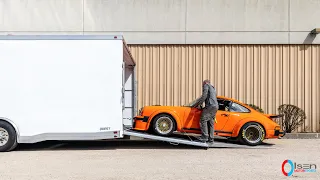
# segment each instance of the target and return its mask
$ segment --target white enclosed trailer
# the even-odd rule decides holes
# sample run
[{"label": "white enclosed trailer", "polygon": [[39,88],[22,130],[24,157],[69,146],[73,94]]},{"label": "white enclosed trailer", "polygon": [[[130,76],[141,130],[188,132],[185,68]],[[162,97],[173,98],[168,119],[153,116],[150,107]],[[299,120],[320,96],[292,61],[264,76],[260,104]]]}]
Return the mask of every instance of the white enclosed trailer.
[{"label": "white enclosed trailer", "polygon": [[134,95],[133,72],[135,63],[126,45],[121,36],[0,36],[0,85],[0,150],[5,151],[14,148],[17,143],[33,143],[48,140],[81,140],[122,138],[124,125],[130,126],[135,100],[125,102],[125,98],[132,99]]},{"label": "white enclosed trailer", "polygon": [[132,126],[132,120],[136,112],[136,95],[135,62],[122,36],[71,36],[0,36],[0,85],[0,151],[11,151],[20,143],[34,143],[49,140],[91,140],[123,138],[125,135],[191,145],[209,147],[207,144],[190,140],[155,136],[130,130]]}]

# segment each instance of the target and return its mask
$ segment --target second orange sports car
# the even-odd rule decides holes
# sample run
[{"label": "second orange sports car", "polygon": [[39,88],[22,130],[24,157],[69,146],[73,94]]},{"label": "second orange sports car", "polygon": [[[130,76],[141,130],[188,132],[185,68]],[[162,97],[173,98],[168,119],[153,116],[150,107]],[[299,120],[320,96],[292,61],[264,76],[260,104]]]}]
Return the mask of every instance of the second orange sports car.
[{"label": "second orange sports car", "polygon": [[[255,110],[249,106],[236,100],[226,97],[218,96],[219,109],[216,115],[216,119],[214,126],[215,135],[237,139],[241,142],[248,145],[260,145],[264,139],[275,138],[281,137],[285,134],[277,123],[272,120],[272,119],[280,116],[263,114]],[[192,102],[183,106],[146,106],[141,109],[138,116],[134,117],[134,130],[143,131],[152,131],[152,132],[162,136],[170,136],[175,131],[183,133],[192,133],[201,134],[200,126],[199,122],[202,110],[194,107],[198,102],[198,98]]]}]

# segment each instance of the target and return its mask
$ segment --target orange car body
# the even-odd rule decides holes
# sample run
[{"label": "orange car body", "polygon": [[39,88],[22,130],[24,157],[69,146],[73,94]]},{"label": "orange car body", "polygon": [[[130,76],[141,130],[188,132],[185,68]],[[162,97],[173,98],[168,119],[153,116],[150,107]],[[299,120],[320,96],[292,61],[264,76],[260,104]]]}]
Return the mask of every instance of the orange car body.
[{"label": "orange car body", "polygon": [[[214,124],[215,135],[226,137],[238,137],[240,130],[246,123],[251,122],[255,122],[260,124],[264,128],[265,134],[264,139],[278,138],[284,135],[284,133],[280,128],[279,124],[271,119],[276,116],[261,113],[248,106],[245,104],[233,99],[221,96],[218,96],[219,108],[216,115],[216,121]],[[202,112],[202,110],[192,106],[192,102],[188,105],[182,106],[146,106],[141,109],[139,115],[134,118],[134,125],[133,129],[140,131],[148,131],[152,124],[152,120],[159,114],[165,114],[169,115],[174,118],[176,123],[176,127],[175,131],[183,133],[194,133],[199,134],[201,133],[199,120]],[[235,110],[226,110],[222,102],[232,102]]]}]

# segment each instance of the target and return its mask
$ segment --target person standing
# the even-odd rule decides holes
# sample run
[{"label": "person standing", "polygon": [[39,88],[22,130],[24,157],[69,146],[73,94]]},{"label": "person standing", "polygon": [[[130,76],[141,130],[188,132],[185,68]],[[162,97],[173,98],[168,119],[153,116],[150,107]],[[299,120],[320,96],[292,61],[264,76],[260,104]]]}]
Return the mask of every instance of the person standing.
[{"label": "person standing", "polygon": [[198,107],[204,103],[205,103],[205,107],[203,108],[201,116],[200,121],[201,134],[200,141],[205,142],[213,142],[214,136],[214,121],[218,108],[218,103],[217,98],[216,91],[213,85],[211,85],[209,80],[204,80],[203,83],[203,87],[202,96],[200,97],[197,105]]}]

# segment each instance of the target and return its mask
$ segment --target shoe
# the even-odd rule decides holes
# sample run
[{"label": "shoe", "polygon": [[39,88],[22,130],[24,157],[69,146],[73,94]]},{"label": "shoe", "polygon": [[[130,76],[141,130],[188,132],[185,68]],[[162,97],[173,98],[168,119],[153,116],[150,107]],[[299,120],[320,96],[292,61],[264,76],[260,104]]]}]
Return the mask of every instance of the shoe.
[{"label": "shoe", "polygon": [[213,139],[210,139],[206,142],[211,143],[215,142],[214,141]]},{"label": "shoe", "polygon": [[202,137],[201,136],[198,140],[204,143],[208,141],[209,140]]}]

